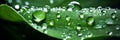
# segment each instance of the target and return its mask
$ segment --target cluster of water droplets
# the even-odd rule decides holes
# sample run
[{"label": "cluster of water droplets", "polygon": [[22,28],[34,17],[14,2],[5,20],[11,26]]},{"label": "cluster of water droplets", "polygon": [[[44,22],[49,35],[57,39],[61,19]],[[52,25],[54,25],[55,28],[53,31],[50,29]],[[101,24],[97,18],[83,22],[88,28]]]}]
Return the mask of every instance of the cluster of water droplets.
[{"label": "cluster of water droplets", "polygon": [[[105,27],[107,26],[105,25],[110,25],[115,24],[114,19],[116,19],[116,15],[117,11],[115,10],[110,11],[112,12],[108,12],[112,9],[110,8],[103,8],[100,6],[97,8],[89,7],[91,8],[81,8],[80,3],[76,1],[73,1],[69,3],[68,6],[69,7],[56,7],[52,8],[48,5],[46,5],[43,7],[38,7],[32,6],[27,8],[26,6],[21,7],[22,9],[21,8],[20,13],[26,13],[21,15],[26,16],[28,17],[24,17],[28,20],[30,20],[27,22],[30,22],[30,25],[34,26],[35,29],[40,30],[42,30],[40,31],[47,34],[48,31],[47,30],[48,26],[51,26],[58,25],[54,23],[57,22],[52,20],[50,21],[48,22],[50,23],[45,23],[45,22],[41,24],[38,24],[41,22],[37,22],[36,24],[36,21],[31,19],[34,17],[33,12],[38,11],[36,10],[40,10],[44,12],[46,13],[44,14],[48,14],[48,12],[56,12],[56,16],[55,16],[57,21],[59,21],[59,19],[63,17],[61,17],[61,12],[65,12],[66,11],[70,12],[75,11],[79,14],[78,16],[79,18],[77,19],[84,20],[85,20],[86,24],[84,25],[87,25],[89,27],[89,26],[93,28],[94,29],[101,29],[101,30]],[[81,40],[85,38],[91,37],[95,34],[93,34],[90,32],[84,33],[80,31],[88,31],[89,28],[87,29],[82,28],[82,27],[86,27],[87,26],[79,25],[75,25],[76,28],[75,29],[76,33],[77,31],[76,35],[79,37],[81,37]],[[68,28],[71,24],[72,17],[70,16],[66,16],[65,19],[67,21],[68,25]],[[72,37],[69,35],[73,35],[72,34],[66,35],[69,33],[63,33],[62,38],[63,36],[64,40],[66,40]],[[20,5],[15,5],[15,7],[14,5],[15,9],[20,9]],[[109,34],[107,35],[112,35],[113,34],[112,30],[110,33],[110,31],[105,33]],[[26,1],[25,4],[25,5],[29,5],[30,3]],[[55,2],[52,0],[50,0],[50,3],[52,4]],[[117,30],[120,30],[120,28],[118,27],[114,28]],[[111,16],[107,18],[104,18],[105,17],[105,15]],[[72,28],[74,28],[72,27],[69,29],[67,30],[70,30]],[[97,17],[99,20],[96,20]],[[102,18],[100,17],[104,17]],[[30,19],[27,19],[28,18]]]}]

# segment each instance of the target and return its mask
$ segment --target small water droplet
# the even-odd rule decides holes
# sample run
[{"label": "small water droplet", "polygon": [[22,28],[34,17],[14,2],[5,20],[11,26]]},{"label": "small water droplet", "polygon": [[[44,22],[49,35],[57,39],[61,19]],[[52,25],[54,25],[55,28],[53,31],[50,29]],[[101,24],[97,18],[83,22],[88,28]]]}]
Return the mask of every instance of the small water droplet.
[{"label": "small water droplet", "polygon": [[47,29],[47,24],[45,23],[44,22],[41,29],[43,30]]},{"label": "small water droplet", "polygon": [[105,15],[107,11],[105,10],[101,10],[102,15]]},{"label": "small water droplet", "polygon": [[50,21],[49,24],[50,26],[54,26],[54,21]]},{"label": "small water droplet", "polygon": [[12,3],[12,0],[8,0],[9,3]]},{"label": "small water droplet", "polygon": [[26,0],[25,5],[29,5],[29,2],[27,1]]},{"label": "small water droplet", "polygon": [[17,3],[21,3],[21,0],[16,0]]},{"label": "small water droplet", "polygon": [[68,23],[68,25],[71,25],[71,23]]},{"label": "small water droplet", "polygon": [[92,33],[88,33],[87,36],[88,37],[92,37],[94,35]]},{"label": "small water droplet", "polygon": [[82,33],[78,33],[78,36],[81,37],[82,35]]},{"label": "small water droplet", "polygon": [[79,26],[77,26],[77,30],[79,30],[80,32],[81,27]]},{"label": "small water droplet", "polygon": [[45,30],[44,33],[47,34],[47,32],[49,31]]},{"label": "small water droplet", "polygon": [[57,16],[58,19],[61,17],[58,13]]},{"label": "small water droplet", "polygon": [[98,29],[99,29],[103,28],[103,24],[96,24],[95,28]]},{"label": "small water droplet", "polygon": [[69,3],[68,6],[68,10],[71,11],[73,10],[71,9],[75,10],[79,10],[82,9],[79,2],[75,1],[73,1]]},{"label": "small water droplet", "polygon": [[107,24],[114,24],[114,21],[112,19],[108,19],[104,22]]},{"label": "small water droplet", "polygon": [[80,18],[84,18],[84,14],[82,12],[79,16]]},{"label": "small water droplet", "polygon": [[15,5],[15,9],[20,9],[20,5]]},{"label": "small water droplet", "polygon": [[88,25],[93,25],[94,21],[94,18],[92,16],[87,18]]},{"label": "small water droplet", "polygon": [[111,14],[113,19],[117,18],[116,17],[116,14],[114,13]]},{"label": "small water droplet", "polygon": [[70,21],[70,17],[67,16],[66,19],[68,21]]},{"label": "small water droplet", "polygon": [[45,12],[48,12],[48,9],[47,8],[43,8],[44,13]]},{"label": "small water droplet", "polygon": [[54,2],[54,0],[50,0],[50,4],[53,4]]},{"label": "small water droplet", "polygon": [[118,27],[116,27],[116,30],[119,30],[120,28]]},{"label": "small water droplet", "polygon": [[107,32],[108,35],[112,35],[114,33],[112,32]]}]

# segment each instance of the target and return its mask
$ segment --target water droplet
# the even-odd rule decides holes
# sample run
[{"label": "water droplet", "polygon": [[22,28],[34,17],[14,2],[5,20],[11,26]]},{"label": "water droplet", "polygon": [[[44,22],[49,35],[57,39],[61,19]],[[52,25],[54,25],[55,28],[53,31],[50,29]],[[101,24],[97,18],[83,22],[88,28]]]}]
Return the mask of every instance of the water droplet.
[{"label": "water droplet", "polygon": [[20,5],[15,5],[15,9],[20,9]]},{"label": "water droplet", "polygon": [[45,19],[45,13],[42,11],[35,11],[33,14],[34,21],[36,22],[40,22]]},{"label": "water droplet", "polygon": [[79,16],[80,18],[84,18],[84,14],[82,12]]},{"label": "water droplet", "polygon": [[116,27],[116,30],[119,30],[120,28],[118,27]]},{"label": "water droplet", "polygon": [[43,30],[47,29],[47,24],[45,23],[44,22],[41,29]]},{"label": "water droplet", "polygon": [[50,26],[54,26],[54,21],[50,21],[49,24]]},{"label": "water droplet", "polygon": [[12,3],[12,0],[8,0],[9,3]]},{"label": "water droplet", "polygon": [[47,32],[49,31],[45,30],[44,33],[47,34]]},{"label": "water droplet", "polygon": [[78,36],[81,37],[82,35],[82,33],[78,33]]},{"label": "water droplet", "polygon": [[68,10],[72,11],[72,8],[74,10],[78,10],[82,9],[79,2],[75,1],[73,1],[69,3],[68,6]]},{"label": "water droplet", "polygon": [[88,25],[93,25],[94,21],[94,18],[92,16],[87,18]]},{"label": "water droplet", "polygon": [[71,25],[71,23],[68,23],[68,25]]},{"label": "water droplet", "polygon": [[111,19],[106,19],[105,23],[108,24],[114,24],[114,21]]},{"label": "water droplet", "polygon": [[16,0],[17,3],[21,3],[21,0]]},{"label": "water droplet", "polygon": [[107,32],[108,35],[112,35],[114,33],[112,32]]},{"label": "water droplet", "polygon": [[72,11],[72,8],[69,8],[66,10],[71,11]]},{"label": "water droplet", "polygon": [[51,7],[49,5],[45,5],[46,8],[50,9]]},{"label": "water droplet", "polygon": [[50,0],[50,4],[53,4],[54,2],[54,0]]},{"label": "water droplet", "polygon": [[105,10],[101,10],[102,15],[105,15],[107,11]]},{"label": "water droplet", "polygon": [[103,28],[103,24],[98,24],[94,27],[97,29]]},{"label": "water droplet", "polygon": [[66,19],[68,21],[70,21],[70,17],[67,16]]},{"label": "water droplet", "polygon": [[48,12],[48,9],[47,8],[43,8],[44,13],[45,12]]},{"label": "water droplet", "polygon": [[26,0],[25,5],[29,5],[29,2],[27,1]]},{"label": "water droplet", "polygon": [[88,33],[87,36],[88,37],[92,37],[94,35],[92,33]]},{"label": "water droplet", "polygon": [[58,19],[61,17],[58,13],[57,16]]},{"label": "water droplet", "polygon": [[111,14],[113,19],[117,18],[116,17],[116,14],[114,13]]}]

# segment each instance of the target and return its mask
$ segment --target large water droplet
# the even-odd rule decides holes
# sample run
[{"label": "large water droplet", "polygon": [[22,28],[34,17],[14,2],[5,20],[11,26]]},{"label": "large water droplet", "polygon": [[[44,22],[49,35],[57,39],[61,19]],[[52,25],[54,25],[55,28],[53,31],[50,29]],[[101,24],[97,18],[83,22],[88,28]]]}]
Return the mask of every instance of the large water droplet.
[{"label": "large water droplet", "polygon": [[36,22],[40,22],[45,19],[45,13],[42,11],[35,11],[33,14],[33,18],[35,18],[34,21]]},{"label": "large water droplet", "polygon": [[[68,4],[68,8],[71,12],[73,8],[73,10],[79,10],[82,9],[79,2],[76,1],[73,1]],[[71,9],[71,10],[70,9]]]},{"label": "large water droplet", "polygon": [[105,23],[108,24],[114,24],[114,21],[111,19],[106,19]]},{"label": "large water droplet", "polygon": [[15,5],[15,7],[14,5],[15,9],[20,9],[20,5]]},{"label": "large water droplet", "polygon": [[70,21],[70,17],[67,16],[66,19],[68,21]]},{"label": "large water droplet", "polygon": [[94,18],[92,16],[87,18],[88,25],[93,25],[94,21]]}]

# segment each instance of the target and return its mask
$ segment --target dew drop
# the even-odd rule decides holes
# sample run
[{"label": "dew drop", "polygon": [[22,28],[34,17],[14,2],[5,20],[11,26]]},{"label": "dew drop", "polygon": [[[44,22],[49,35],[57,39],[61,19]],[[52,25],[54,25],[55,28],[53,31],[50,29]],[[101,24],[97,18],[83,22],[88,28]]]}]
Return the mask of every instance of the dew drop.
[{"label": "dew drop", "polygon": [[78,37],[81,37],[82,35],[82,33],[78,33]]},{"label": "dew drop", "polygon": [[116,17],[116,14],[114,13],[111,14],[113,19],[117,18]]},{"label": "dew drop", "polygon": [[50,21],[49,24],[50,26],[54,26],[54,21]]},{"label": "dew drop", "polygon": [[107,32],[108,35],[112,35],[114,33],[112,32]]},{"label": "dew drop", "polygon": [[108,19],[104,22],[107,24],[114,24],[114,21],[112,19]]},{"label": "dew drop", "polygon": [[71,25],[70,21],[68,24],[69,25]]},{"label": "dew drop", "polygon": [[101,10],[102,15],[105,15],[107,11],[105,10]]},{"label": "dew drop", "polygon": [[42,11],[35,11],[33,14],[34,21],[36,22],[40,22],[45,19],[45,13]]},{"label": "dew drop", "polygon": [[12,0],[8,0],[9,3],[12,3]]},{"label": "dew drop", "polygon": [[118,27],[116,27],[116,30],[119,30],[120,28]]},{"label": "dew drop", "polygon": [[49,31],[45,30],[44,33],[47,34],[47,32]]},{"label": "dew drop", "polygon": [[69,3],[68,6],[68,10],[70,11],[74,10],[78,10],[82,9],[79,2],[75,1],[73,1]]},{"label": "dew drop", "polygon": [[79,15],[80,18],[84,18],[84,14],[83,13]]},{"label": "dew drop", "polygon": [[44,13],[45,12],[48,12],[48,9],[47,8],[43,8]]},{"label": "dew drop", "polygon": [[88,33],[87,36],[88,37],[92,37],[94,35],[92,33]]},{"label": "dew drop", "polygon": [[44,22],[42,26],[42,30],[48,29],[47,28],[47,24],[45,23]]},{"label": "dew drop", "polygon": [[87,18],[88,25],[93,25],[94,21],[94,18],[92,16]]},{"label": "dew drop", "polygon": [[103,28],[103,24],[98,24],[94,27],[97,29],[99,29]]},{"label": "dew drop", "polygon": [[68,21],[70,21],[70,17],[67,16],[66,19]]},{"label": "dew drop", "polygon": [[50,4],[53,4],[54,2],[54,0],[50,0]]},{"label": "dew drop", "polygon": [[58,13],[57,16],[58,19],[61,17]]},{"label": "dew drop", "polygon": [[20,9],[20,5],[15,5],[15,9]]},{"label": "dew drop", "polygon": [[29,2],[27,1],[26,0],[25,5],[29,5]]}]

